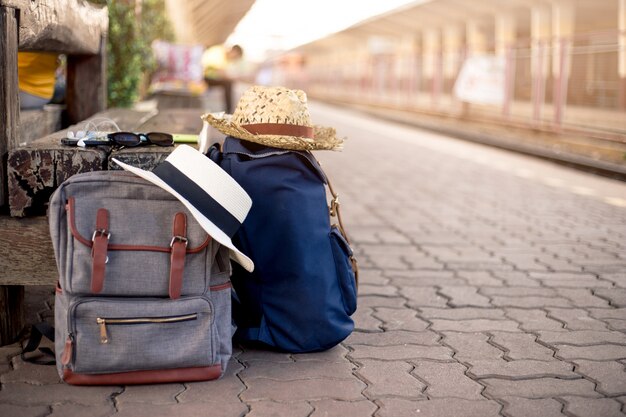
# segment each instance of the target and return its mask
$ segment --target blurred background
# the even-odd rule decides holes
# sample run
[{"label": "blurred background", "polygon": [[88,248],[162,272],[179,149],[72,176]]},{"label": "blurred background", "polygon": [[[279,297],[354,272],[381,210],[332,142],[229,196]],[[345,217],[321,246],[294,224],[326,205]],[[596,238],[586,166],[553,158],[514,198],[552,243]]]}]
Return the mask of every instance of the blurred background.
[{"label": "blurred background", "polygon": [[[463,132],[484,132],[523,144],[545,146],[552,151],[573,153],[619,165],[625,164],[626,118],[626,0],[418,0],[303,1],[271,0],[108,0],[110,20],[109,41],[109,106],[130,106],[145,99],[159,98],[159,105],[185,107],[202,106],[211,111],[232,110],[227,103],[211,95],[232,94],[235,105],[239,91],[249,83],[279,85],[303,89],[313,98],[428,127],[444,127]],[[228,56],[233,45],[241,46],[239,57]],[[511,132],[520,132],[519,136],[509,137]]]}]

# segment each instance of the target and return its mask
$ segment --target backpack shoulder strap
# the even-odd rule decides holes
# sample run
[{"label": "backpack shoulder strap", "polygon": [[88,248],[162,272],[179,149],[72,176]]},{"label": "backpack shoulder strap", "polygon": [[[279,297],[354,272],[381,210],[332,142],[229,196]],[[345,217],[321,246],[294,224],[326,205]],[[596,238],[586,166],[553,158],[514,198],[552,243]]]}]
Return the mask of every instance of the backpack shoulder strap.
[{"label": "backpack shoulder strap", "polygon": [[[329,207],[329,212],[331,219],[336,217],[338,224],[337,222],[337,227],[343,237],[350,246],[351,243],[346,232],[342,219],[340,208],[339,195],[336,193],[328,176],[323,170],[319,161],[315,158],[309,153],[316,162],[326,179],[326,183],[332,197]],[[358,287],[358,267],[357,260],[353,254],[350,259],[355,276],[355,280]]]},{"label": "backpack shoulder strap", "polygon": [[[25,356],[26,353],[34,352],[39,346],[43,337],[45,337],[54,343],[55,335],[54,328],[46,322],[41,322],[33,325],[31,328],[30,337],[28,342],[21,353],[21,357],[24,361],[39,365],[55,365],[54,353],[51,349],[44,347],[40,348],[39,351],[44,354],[44,358],[30,358]],[[46,355],[53,358],[51,359],[45,359]]]}]

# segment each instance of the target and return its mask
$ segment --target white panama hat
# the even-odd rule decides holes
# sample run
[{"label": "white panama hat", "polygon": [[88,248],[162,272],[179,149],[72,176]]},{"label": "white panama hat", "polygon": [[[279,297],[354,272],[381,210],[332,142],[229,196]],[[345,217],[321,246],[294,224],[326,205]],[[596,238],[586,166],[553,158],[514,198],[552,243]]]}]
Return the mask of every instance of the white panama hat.
[{"label": "white panama hat", "polygon": [[251,198],[239,184],[216,164],[202,153],[187,145],[180,145],[160,164],[151,172],[123,163],[113,157],[113,161],[124,169],[156,185],[172,194],[184,204],[205,231],[216,241],[230,249],[230,257],[248,271],[252,272],[254,268],[253,261],[234,246],[232,238],[245,219],[252,205]]}]

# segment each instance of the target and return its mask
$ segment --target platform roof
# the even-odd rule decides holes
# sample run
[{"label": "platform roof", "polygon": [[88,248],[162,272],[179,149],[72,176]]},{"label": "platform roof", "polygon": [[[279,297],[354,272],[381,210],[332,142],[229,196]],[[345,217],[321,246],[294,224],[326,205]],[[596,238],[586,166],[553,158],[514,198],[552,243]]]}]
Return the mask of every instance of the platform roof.
[{"label": "platform roof", "polygon": [[236,26],[252,6],[255,0],[166,0],[167,11],[173,24],[178,42],[200,44],[207,46],[223,43],[234,30]]},{"label": "platform roof", "polygon": [[[557,0],[483,0],[479,1],[459,0],[432,0],[426,2],[411,4],[364,21],[342,31],[300,47],[296,50],[307,52],[336,47],[372,36],[379,36],[399,39],[418,35],[427,29],[443,29],[456,27],[463,30],[469,22],[473,22],[487,29],[494,27],[496,15],[508,15],[515,18],[519,38],[530,38],[531,9],[536,6],[551,7]],[[576,8],[576,33],[617,29],[618,0],[571,0]]]}]

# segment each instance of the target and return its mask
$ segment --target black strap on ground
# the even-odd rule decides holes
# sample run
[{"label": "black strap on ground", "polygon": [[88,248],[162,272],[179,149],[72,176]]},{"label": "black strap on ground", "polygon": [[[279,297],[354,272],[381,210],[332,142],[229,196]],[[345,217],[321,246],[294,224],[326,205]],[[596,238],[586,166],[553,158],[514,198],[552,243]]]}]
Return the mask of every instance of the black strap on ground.
[{"label": "black strap on ground", "polygon": [[43,336],[54,342],[55,338],[55,330],[51,325],[45,322],[41,322],[33,325],[31,328],[30,337],[27,344],[22,350],[21,357],[23,361],[39,365],[55,365],[55,355],[51,348],[44,347],[37,349],[44,355],[31,358],[25,356],[26,353],[34,352],[39,346]]}]

